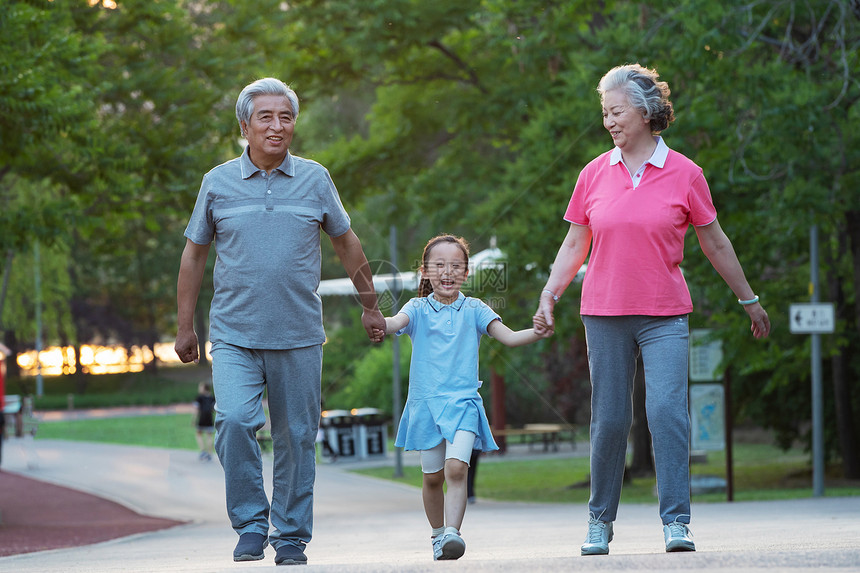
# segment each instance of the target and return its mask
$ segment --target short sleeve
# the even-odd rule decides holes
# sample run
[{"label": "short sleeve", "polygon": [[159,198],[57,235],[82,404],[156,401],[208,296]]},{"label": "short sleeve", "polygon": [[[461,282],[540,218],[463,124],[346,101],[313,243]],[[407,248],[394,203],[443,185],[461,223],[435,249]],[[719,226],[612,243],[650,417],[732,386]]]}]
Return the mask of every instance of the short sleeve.
[{"label": "short sleeve", "polygon": [[488,335],[488,327],[491,322],[496,319],[501,320],[501,317],[490,307],[484,302],[477,299],[468,299],[477,302],[476,315],[476,326],[478,331],[483,335]]},{"label": "short sleeve", "polygon": [[322,205],[322,218],[321,227],[326,234],[333,237],[337,237],[347,232],[350,227],[350,219],[348,214],[343,205],[336,187],[327,169],[322,168],[323,176],[323,180],[320,191],[320,198]]},{"label": "short sleeve", "polygon": [[417,298],[412,298],[402,307],[398,314],[401,313],[405,314],[409,319],[408,324],[403,328],[397,331],[396,334],[398,336],[406,334],[411,336],[415,329],[416,321],[420,306],[420,300]]},{"label": "short sleeve", "polygon": [[196,201],[195,206],[192,213],[184,235],[193,242],[200,245],[207,245],[213,241],[215,234],[215,229],[214,218],[212,212],[212,194],[210,193],[211,183],[208,177],[204,176]]},{"label": "short sleeve", "polygon": [[703,173],[700,171],[697,177],[692,181],[689,194],[690,220],[691,224],[698,227],[707,225],[711,223],[716,219],[717,215],[716,209],[713,203],[709,187]]},{"label": "short sleeve", "polygon": [[581,171],[579,175],[566,211],[563,219],[568,222],[586,226],[589,226],[589,219],[586,210],[587,181],[589,178],[587,174],[587,167]]}]

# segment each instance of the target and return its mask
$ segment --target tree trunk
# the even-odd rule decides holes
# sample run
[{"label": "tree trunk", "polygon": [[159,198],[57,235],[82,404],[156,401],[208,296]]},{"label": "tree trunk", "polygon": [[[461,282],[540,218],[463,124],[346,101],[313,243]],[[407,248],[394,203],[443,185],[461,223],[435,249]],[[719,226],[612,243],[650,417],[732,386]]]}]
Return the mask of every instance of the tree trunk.
[{"label": "tree trunk", "polygon": [[84,394],[86,391],[88,383],[88,375],[84,372],[81,360],[81,344],[76,341],[74,345],[75,363],[75,368],[74,377],[76,393],[79,394]]},{"label": "tree trunk", "polygon": [[[860,455],[852,403],[851,387],[848,370],[853,348],[849,345],[840,347],[839,352],[831,358],[836,424],[839,447],[841,452],[845,477],[849,479],[860,479]],[[848,315],[844,292],[838,277],[828,272],[828,283],[830,299],[835,303],[837,318],[846,320],[851,325],[852,317]],[[855,286],[857,279],[858,246],[860,242],[855,242],[860,229],[857,225],[858,219],[855,212],[854,221],[850,214],[845,215],[852,240],[850,247],[854,256]],[[837,245],[837,257],[840,258],[849,248],[844,233],[838,233]],[[848,336],[849,340],[856,340],[856,336]],[[828,268],[834,268],[836,264],[830,264]],[[856,310],[860,305],[854,304]],[[854,227],[852,232],[852,222]]]},{"label": "tree trunk", "polygon": [[11,353],[6,362],[7,366],[6,373],[6,379],[13,378],[20,379],[20,368],[17,362],[18,344],[16,334],[14,330],[6,330],[4,333],[4,344],[10,349]]},{"label": "tree trunk", "polygon": [[631,440],[633,448],[633,453],[631,463],[626,472],[630,477],[643,477],[655,475],[651,443],[651,435],[648,427],[645,403],[645,383],[644,366],[640,352],[637,362],[636,371],[634,378],[633,407],[633,425],[631,431]]}]

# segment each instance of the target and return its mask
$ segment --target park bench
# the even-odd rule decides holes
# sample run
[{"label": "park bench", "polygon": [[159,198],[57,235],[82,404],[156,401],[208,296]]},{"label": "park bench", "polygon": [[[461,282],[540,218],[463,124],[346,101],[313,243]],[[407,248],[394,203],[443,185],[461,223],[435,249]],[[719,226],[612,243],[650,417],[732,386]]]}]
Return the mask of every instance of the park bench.
[{"label": "park bench", "polygon": [[575,449],[575,427],[570,424],[533,423],[526,424],[521,428],[514,428],[509,426],[503,429],[493,430],[493,434],[496,439],[504,439],[513,438],[518,439],[520,443],[527,443],[530,451],[535,444],[543,444],[543,451],[558,451],[559,443],[564,439],[569,439]]}]

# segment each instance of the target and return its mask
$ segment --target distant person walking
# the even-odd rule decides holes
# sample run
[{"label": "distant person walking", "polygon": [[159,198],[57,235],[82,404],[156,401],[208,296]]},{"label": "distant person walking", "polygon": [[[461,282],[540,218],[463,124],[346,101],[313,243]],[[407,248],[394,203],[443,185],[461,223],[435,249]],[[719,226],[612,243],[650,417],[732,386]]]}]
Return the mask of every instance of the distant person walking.
[{"label": "distant person walking", "polygon": [[[465,554],[465,544],[460,532],[467,502],[467,473],[473,449],[488,451],[497,449],[478,389],[478,350],[481,337],[488,334],[508,346],[525,345],[541,339],[532,328],[515,332],[502,323],[499,315],[481,300],[463,295],[460,290],[468,275],[469,248],[463,239],[449,235],[440,235],[430,240],[424,250],[420,270],[422,278],[417,297],[408,301],[394,317],[386,318],[385,334],[408,334],[413,343],[407,400],[397,433],[395,445],[410,450],[419,450],[423,475],[422,495],[425,512],[430,524],[434,560],[454,560]],[[447,495],[442,488],[447,482]]]},{"label": "distant person walking", "polygon": [[199,457],[201,461],[210,461],[213,453],[213,442],[215,431],[214,419],[215,399],[211,392],[211,386],[207,383],[201,382],[198,387],[198,393],[194,402],[196,411],[195,413],[196,439],[200,452]]},{"label": "distant person walking", "polygon": [[[384,319],[378,308],[368,263],[329,173],[321,164],[288,153],[300,108],[296,93],[279,79],[265,78],[249,84],[240,92],[236,105],[236,117],[247,146],[241,156],[212,169],[204,177],[187,229],[177,285],[178,327],[175,349],[182,362],[198,361],[198,339],[193,327],[193,316],[210,246],[215,243],[214,295],[210,311],[210,332],[214,394],[217,400],[215,450],[224,469],[228,515],[239,539],[233,554],[234,561],[260,560],[268,543],[276,549],[275,564],[306,564],[304,549],[312,535],[313,488],[315,476],[315,442],[320,416],[320,389],[323,345],[322,302],[317,290],[320,280],[320,230],[326,233],[359,294],[363,308],[362,323],[372,340],[381,341]],[[255,434],[267,422],[261,398],[267,393],[274,458],[273,494],[270,503],[263,485],[261,453]]]},{"label": "distant person walking", "polygon": [[5,388],[6,358],[13,355],[11,350],[0,341],[0,463],[2,463],[2,450],[3,442],[5,439]]},{"label": "distant person walking", "polygon": [[537,334],[553,323],[554,306],[592,250],[582,288],[580,312],[585,329],[592,390],[590,441],[591,490],[587,537],[580,550],[583,555],[608,554],[620,498],[628,438],[631,427],[633,382],[638,353],[643,357],[646,388],[646,411],[653,444],[659,502],[666,551],[695,551],[689,527],[690,519],[688,372],[689,315],[693,303],[680,267],[684,251],[684,237],[689,225],[693,225],[703,252],[734,293],[749,317],[754,338],[768,337],[770,327],[768,316],[748,283],[729,238],[721,228],[702,169],[680,153],[670,150],[658,134],[675,119],[668,84],[658,80],[657,71],[636,64],[614,67],[598,82],[605,126],[615,146],[592,161],[580,173],[564,217],[570,226],[541,295],[534,327]]}]

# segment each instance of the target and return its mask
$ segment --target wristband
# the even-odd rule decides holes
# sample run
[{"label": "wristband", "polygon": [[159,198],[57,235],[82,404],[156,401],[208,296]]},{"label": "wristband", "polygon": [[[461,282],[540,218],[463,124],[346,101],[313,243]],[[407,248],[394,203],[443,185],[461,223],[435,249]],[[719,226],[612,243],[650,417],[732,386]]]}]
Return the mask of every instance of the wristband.
[{"label": "wristband", "polygon": [[549,293],[554,301],[554,302],[558,302],[560,298],[559,296],[558,296],[553,292],[548,289],[543,289],[542,293],[544,292]]},{"label": "wristband", "polygon": [[738,299],[738,303],[744,306],[755,304],[755,303],[759,302],[760,298],[757,294],[752,299],[746,300],[744,300]]}]

